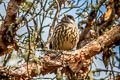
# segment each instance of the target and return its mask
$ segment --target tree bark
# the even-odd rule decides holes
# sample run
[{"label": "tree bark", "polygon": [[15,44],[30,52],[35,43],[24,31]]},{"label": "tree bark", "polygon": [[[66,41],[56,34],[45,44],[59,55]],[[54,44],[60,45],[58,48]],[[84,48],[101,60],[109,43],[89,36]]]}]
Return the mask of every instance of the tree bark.
[{"label": "tree bark", "polygon": [[16,21],[16,16],[19,9],[20,3],[21,5],[22,0],[10,0],[10,2],[9,2],[7,7],[6,16],[4,21],[1,27],[0,28],[0,56],[1,56],[10,52],[11,49],[6,48],[10,45],[14,46],[16,44],[14,40],[13,39],[16,32],[13,32],[14,25],[13,27],[12,23],[13,25]]},{"label": "tree bark", "polygon": [[[99,37],[98,38],[98,39],[92,41],[86,45],[82,48],[74,51],[64,51],[52,52],[46,51],[47,55],[45,55],[41,60],[40,58],[38,62],[37,60],[37,63],[33,61],[28,64],[28,71],[27,70],[27,64],[25,63],[20,66],[16,68],[16,67],[9,69],[11,70],[5,69],[4,70],[2,66],[0,69],[0,72],[5,73],[7,74],[5,76],[9,76],[14,75],[14,77],[12,76],[14,78],[25,78],[25,80],[28,76],[27,72],[28,72],[29,70],[29,74],[30,76],[28,77],[33,77],[37,75],[42,74],[44,75],[50,72],[52,72],[56,69],[60,67],[66,67],[68,66],[71,70],[73,72],[77,74],[81,73],[79,74],[80,78],[83,77],[85,77],[88,72],[88,68],[90,64],[90,60],[96,55],[101,52],[102,48],[104,48],[106,46],[110,46],[116,42],[120,40],[120,25],[116,25],[118,26],[114,27],[103,35]],[[4,76],[5,75],[1,74],[0,76]],[[9,74],[7,73],[9,70]],[[40,64],[37,64],[38,63]]]}]

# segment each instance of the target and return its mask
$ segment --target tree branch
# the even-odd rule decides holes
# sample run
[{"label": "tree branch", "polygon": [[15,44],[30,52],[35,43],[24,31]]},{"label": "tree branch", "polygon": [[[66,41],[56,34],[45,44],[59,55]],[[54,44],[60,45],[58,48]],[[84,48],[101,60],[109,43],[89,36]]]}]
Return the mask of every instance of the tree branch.
[{"label": "tree branch", "polygon": [[[85,41],[86,37],[93,26],[94,20],[100,7],[101,7],[106,0],[101,0],[97,6],[96,4],[96,7],[92,10],[88,16],[87,22],[85,28],[82,32],[79,37],[79,41],[77,47],[77,48],[81,48],[82,47],[86,44],[88,44],[86,42],[88,41]],[[84,43],[84,44],[83,45],[83,43]]]},{"label": "tree branch", "polygon": [[15,45],[16,44],[14,40],[13,41],[13,37],[16,32],[13,32],[13,27],[12,23],[15,23],[16,21],[16,16],[19,9],[19,5],[21,4],[22,0],[10,0],[10,2],[8,4],[6,15],[5,19],[1,27],[0,28],[0,56],[6,54],[10,52],[7,47],[10,45]]},{"label": "tree branch", "polygon": [[[69,67],[72,72],[80,76],[78,77],[81,78],[82,76],[82,78],[86,76],[88,72],[88,68],[90,64],[90,60],[97,54],[100,53],[103,48],[106,47],[110,46],[119,40],[120,40],[120,24],[115,27],[114,27],[103,35],[99,37],[95,40],[92,41],[86,45],[82,48],[74,51],[61,51],[53,52],[49,51],[45,52],[47,54],[44,57],[44,58],[38,60],[37,63],[33,61],[30,62],[30,64],[28,64],[28,68],[30,76],[31,77],[33,77],[40,74],[46,74],[50,72],[52,72],[56,69],[60,67],[66,68],[64,67]],[[9,71],[8,69],[1,67],[0,69],[0,73],[4,73],[5,74],[0,74],[0,76],[4,76],[7,77],[12,75],[12,78],[20,78],[18,79],[22,78],[26,79],[28,75],[26,74],[27,72],[27,65],[25,62],[24,64],[18,67],[11,68]],[[67,72],[65,71],[64,71],[65,73]],[[37,64],[38,63],[40,64]]]}]

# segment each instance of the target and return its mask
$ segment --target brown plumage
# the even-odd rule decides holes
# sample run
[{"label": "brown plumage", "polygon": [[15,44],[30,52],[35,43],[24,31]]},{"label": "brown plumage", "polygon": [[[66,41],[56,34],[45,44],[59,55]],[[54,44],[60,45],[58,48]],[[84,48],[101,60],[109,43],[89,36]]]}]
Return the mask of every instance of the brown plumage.
[{"label": "brown plumage", "polygon": [[74,17],[70,15],[66,15],[60,20],[62,21],[58,23],[54,29],[53,34],[50,41],[50,49],[59,50],[71,50],[72,49],[77,45],[79,38],[78,28],[76,26]]}]

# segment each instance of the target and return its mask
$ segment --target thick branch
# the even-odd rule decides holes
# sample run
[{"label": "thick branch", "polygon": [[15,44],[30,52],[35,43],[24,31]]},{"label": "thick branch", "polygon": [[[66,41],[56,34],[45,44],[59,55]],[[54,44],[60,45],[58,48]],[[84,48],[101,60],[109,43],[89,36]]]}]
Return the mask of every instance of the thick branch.
[{"label": "thick branch", "polygon": [[[50,72],[52,72],[56,69],[60,67],[64,67],[69,66],[69,67],[73,73],[78,73],[79,75],[79,72],[81,77],[82,77],[86,75],[88,71],[88,68],[90,64],[90,60],[97,54],[101,52],[102,48],[107,47],[105,46],[110,46],[117,41],[120,40],[120,25],[116,26],[118,27],[114,27],[105,34],[99,37],[96,40],[92,41],[82,48],[75,51],[65,52],[67,51],[61,52],[57,52],[55,53],[51,52],[47,52],[48,54],[43,57],[45,58],[38,60],[39,64],[34,63],[36,62],[31,62],[28,66],[28,68],[30,76],[31,77],[35,76],[39,74],[46,74]],[[16,75],[14,76],[15,78],[17,74],[17,77],[22,78],[26,78],[27,76],[27,65],[26,63],[17,68],[11,69],[10,70],[9,74],[6,73],[9,71],[6,69],[0,68],[0,72],[5,73],[7,74],[5,76]],[[0,75],[1,76],[3,76],[3,74]]]},{"label": "thick branch", "polygon": [[11,24],[16,22],[16,17],[19,7],[20,3],[21,5],[22,0],[10,0],[10,2],[8,4],[6,15],[5,19],[1,27],[0,28],[0,56],[6,54],[8,45],[12,45],[11,44],[13,45],[14,44],[13,39],[13,33],[16,33],[11,31],[13,30],[12,26],[14,26]]},{"label": "thick branch", "polygon": [[100,6],[104,4],[103,3],[107,0],[101,0],[97,6],[96,4],[96,6],[91,12],[88,17],[87,23],[85,28],[82,32],[82,35],[81,33],[79,37],[79,41],[77,47],[78,48],[80,48],[84,46],[83,43],[87,44],[84,42],[88,42],[84,40],[86,39],[86,37],[93,26],[94,20],[100,7],[102,7]]}]

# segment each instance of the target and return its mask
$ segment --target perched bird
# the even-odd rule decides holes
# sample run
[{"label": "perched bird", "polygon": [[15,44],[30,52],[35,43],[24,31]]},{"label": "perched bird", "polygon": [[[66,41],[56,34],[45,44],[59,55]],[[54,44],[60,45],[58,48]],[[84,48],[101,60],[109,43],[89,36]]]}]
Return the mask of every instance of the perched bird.
[{"label": "perched bird", "polygon": [[77,45],[79,38],[78,28],[76,26],[74,17],[70,15],[64,15],[64,16],[61,20],[56,26],[53,31],[52,37],[51,38],[49,47],[50,49],[59,50],[71,50],[72,49]]}]

